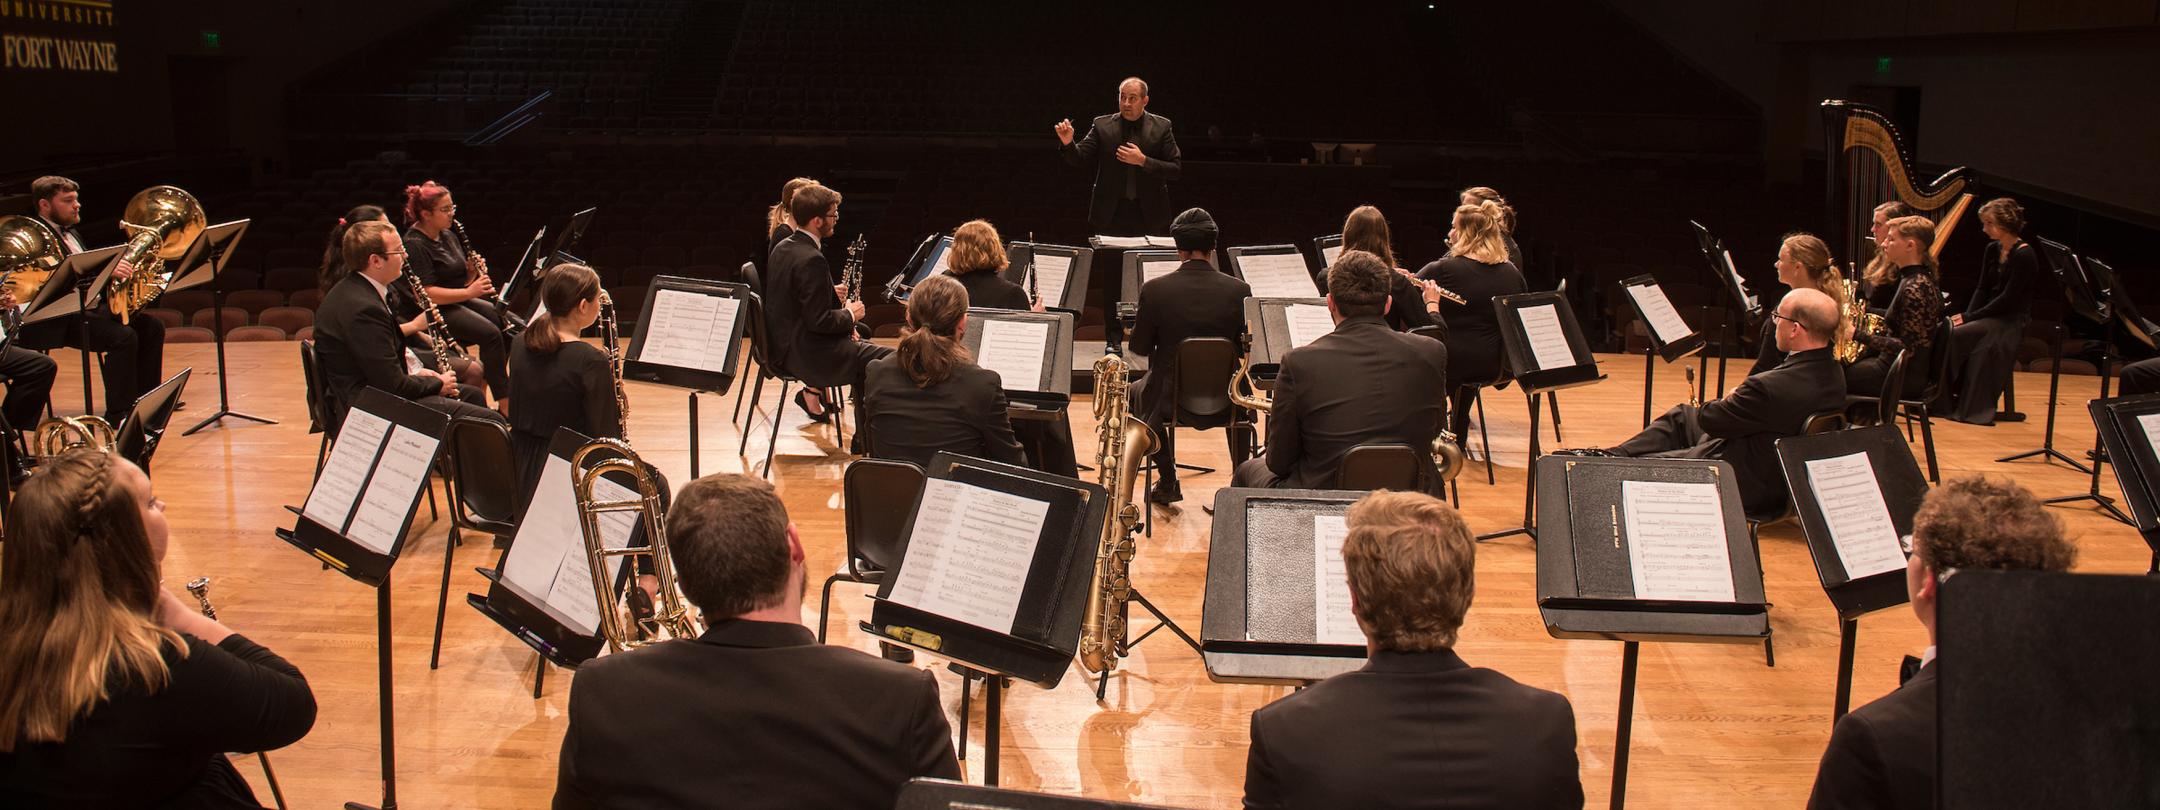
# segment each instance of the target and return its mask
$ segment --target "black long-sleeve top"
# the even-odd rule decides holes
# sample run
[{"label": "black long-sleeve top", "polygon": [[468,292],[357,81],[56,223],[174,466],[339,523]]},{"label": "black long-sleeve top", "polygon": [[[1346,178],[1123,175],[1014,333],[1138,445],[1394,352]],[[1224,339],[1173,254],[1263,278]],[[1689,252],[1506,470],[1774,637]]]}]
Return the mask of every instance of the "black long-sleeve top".
[{"label": "black long-sleeve top", "polygon": [[162,653],[172,678],[154,693],[135,683],[111,682],[111,695],[71,726],[63,743],[19,743],[15,751],[0,754],[0,806],[52,808],[260,808],[223,755],[227,752],[252,752],[284,747],[304,737],[315,721],[317,707],[312,691],[300,671],[271,651],[236,633],[215,645],[183,634],[187,654],[168,644]]},{"label": "black long-sleeve top", "polygon": [[509,421],[523,481],[529,481],[543,459],[557,427],[567,427],[591,438],[621,438],[621,409],[615,395],[612,373],[604,350],[582,341],[566,341],[553,352],[535,352],[518,339],[511,351],[509,367],[511,383]]},{"label": "black long-sleeve top", "polygon": [[1884,316],[1884,330],[1873,334],[1855,334],[1855,339],[1868,349],[1888,356],[1903,348],[1918,352],[1928,349],[1942,317],[1942,298],[1935,275],[1924,265],[1900,267],[1895,278],[1887,283],[1875,285],[1868,294],[1869,308]]},{"label": "black long-sleeve top", "polygon": [[1448,326],[1449,383],[1457,386],[1491,382],[1503,376],[1502,345],[1497,314],[1492,301],[1495,297],[1524,292],[1528,285],[1520,271],[1511,263],[1486,264],[1464,256],[1449,256],[1426,265],[1418,274],[1419,279],[1432,281],[1464,298],[1466,303],[1458,304],[1445,299],[1441,303],[1441,317]]},{"label": "black long-sleeve top", "polygon": [[2022,317],[2030,314],[2034,279],[2038,273],[2038,257],[2031,245],[2021,241],[2010,250],[2008,260],[2004,259],[1999,245],[1991,245],[1984,253],[1979,284],[1963,314],[1964,320],[1968,322],[1989,318]]},{"label": "black long-sleeve top", "polygon": [[1385,320],[1391,328],[1401,332],[1408,332],[1428,326],[1440,326],[1440,336],[1444,338],[1447,324],[1444,318],[1427,310],[1420,285],[1404,272],[1396,272],[1391,275],[1390,303],[1385,314]]}]

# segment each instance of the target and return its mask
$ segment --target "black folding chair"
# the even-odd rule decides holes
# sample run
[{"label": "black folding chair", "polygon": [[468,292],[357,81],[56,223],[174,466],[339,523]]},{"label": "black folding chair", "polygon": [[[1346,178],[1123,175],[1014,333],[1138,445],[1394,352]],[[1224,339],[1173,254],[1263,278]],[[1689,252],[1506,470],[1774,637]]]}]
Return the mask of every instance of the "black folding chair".
[{"label": "black folding chair", "polygon": [[516,470],[517,466],[508,426],[500,422],[462,417],[453,419],[447,433],[446,476],[451,525],[446,535],[442,577],[429,669],[438,667],[453,556],[467,530],[492,535],[508,536],[515,534],[520,486]]},{"label": "black folding chair", "polygon": [[1334,489],[1356,491],[1392,490],[1397,491],[1422,491],[1426,464],[1413,448],[1402,444],[1371,444],[1353,447],[1344,457],[1338,472]]},{"label": "black folding chair", "polygon": [[319,475],[325,461],[331,435],[330,426],[331,418],[325,390],[321,382],[314,340],[301,340],[300,350],[310,422],[309,429],[310,434],[321,434],[315,471]]},{"label": "black folding chair", "polygon": [[[1797,518],[1789,497],[1779,512],[1768,514],[1746,515],[1751,543],[1756,557],[1757,569],[1762,570],[1759,536],[1761,527]],[[1810,436],[1843,429],[1848,426],[1845,409],[1840,408],[1812,414],[1803,421],[1799,435]],[[1766,635],[1764,640],[1766,665],[1774,667],[1774,655],[1773,636]],[[1902,355],[1893,362],[1894,366],[1902,362]]]},{"label": "black folding chair", "polygon": [[[1176,450],[1176,429],[1182,425],[1204,430],[1218,425],[1226,427],[1232,464],[1239,463],[1250,449],[1250,442],[1240,443],[1240,409],[1233,407],[1227,390],[1240,365],[1238,344],[1231,339],[1218,337],[1186,338],[1176,348],[1178,369],[1172,384],[1172,399],[1174,406],[1163,438],[1174,461]],[[1178,464],[1179,468],[1202,474],[1213,473],[1215,469],[1194,465]]]},{"label": "black folding chair", "polygon": [[843,477],[843,504],[847,555],[843,569],[826,578],[822,588],[817,636],[820,643],[825,642],[833,585],[842,581],[873,586],[881,584],[886,573],[896,568],[904,553],[906,540],[902,534],[910,513],[906,506],[916,502],[927,478],[923,469],[907,461],[864,458],[849,463]]}]

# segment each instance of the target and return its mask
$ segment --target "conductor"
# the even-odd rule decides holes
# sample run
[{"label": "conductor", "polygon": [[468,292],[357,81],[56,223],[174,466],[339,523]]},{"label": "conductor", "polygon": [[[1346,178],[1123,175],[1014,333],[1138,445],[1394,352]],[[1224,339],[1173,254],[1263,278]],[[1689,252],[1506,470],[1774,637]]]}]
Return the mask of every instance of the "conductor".
[{"label": "conductor", "polygon": [[1170,220],[1167,184],[1177,178],[1182,166],[1169,119],[1145,112],[1149,99],[1147,83],[1135,76],[1122,81],[1118,86],[1119,113],[1095,117],[1087,134],[1076,143],[1072,122],[1067,118],[1054,126],[1063,159],[1076,168],[1093,163],[1097,168],[1088,220],[1097,234],[1120,236],[1143,236],[1151,229],[1160,232]]}]

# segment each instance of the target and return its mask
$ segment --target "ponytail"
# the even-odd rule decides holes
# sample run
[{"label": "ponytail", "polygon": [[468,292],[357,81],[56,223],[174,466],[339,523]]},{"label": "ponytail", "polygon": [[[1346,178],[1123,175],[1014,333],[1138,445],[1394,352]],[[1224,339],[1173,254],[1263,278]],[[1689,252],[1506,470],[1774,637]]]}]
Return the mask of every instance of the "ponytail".
[{"label": "ponytail", "polygon": [[896,355],[901,368],[921,390],[948,380],[956,364],[973,360],[966,349],[960,345],[957,329],[968,308],[967,291],[957,280],[948,275],[936,275],[917,285],[909,297],[907,312],[908,327],[903,332]]},{"label": "ponytail", "polygon": [[568,316],[586,301],[597,299],[601,289],[596,272],[583,264],[565,263],[550,269],[542,278],[539,294],[543,304],[542,312],[532,319],[522,333],[521,339],[526,349],[537,354],[552,354],[560,348],[563,342],[554,325],[556,319]]}]

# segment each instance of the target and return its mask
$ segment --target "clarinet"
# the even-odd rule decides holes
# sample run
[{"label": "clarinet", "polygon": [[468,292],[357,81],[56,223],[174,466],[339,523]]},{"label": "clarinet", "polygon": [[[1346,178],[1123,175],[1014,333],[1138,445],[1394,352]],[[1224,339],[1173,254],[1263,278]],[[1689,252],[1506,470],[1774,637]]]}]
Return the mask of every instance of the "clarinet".
[{"label": "clarinet", "polygon": [[[508,303],[500,295],[499,291],[489,293],[484,299],[496,307],[505,320],[502,327],[506,337],[513,337],[527,326],[525,319],[515,313]],[[469,260],[482,265],[486,264],[484,256],[477,251],[460,220],[452,218],[452,227],[458,236],[461,244],[468,256]]]},{"label": "clarinet", "polygon": [[1031,307],[1041,302],[1036,280],[1035,265],[1036,258],[1034,252],[1037,248],[1033,232],[1029,231],[1028,241],[1031,249],[1026,274],[1026,287]]},{"label": "clarinet", "polygon": [[446,321],[426,291],[424,283],[408,268],[402,275],[417,303],[428,319],[428,325],[425,330],[435,357],[437,371],[444,373],[453,373],[448,359],[453,352],[462,353],[463,349],[449,332]]},{"label": "clarinet", "polygon": [[863,259],[866,249],[864,236],[858,234],[846,251],[847,257],[843,271],[843,282],[848,289],[847,302],[853,303],[862,301],[861,290],[864,272],[864,263]]}]

